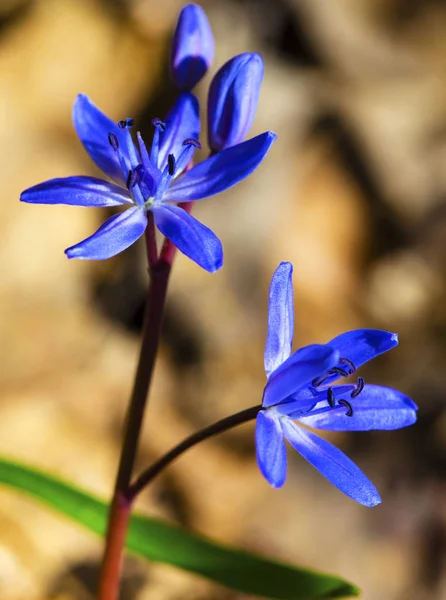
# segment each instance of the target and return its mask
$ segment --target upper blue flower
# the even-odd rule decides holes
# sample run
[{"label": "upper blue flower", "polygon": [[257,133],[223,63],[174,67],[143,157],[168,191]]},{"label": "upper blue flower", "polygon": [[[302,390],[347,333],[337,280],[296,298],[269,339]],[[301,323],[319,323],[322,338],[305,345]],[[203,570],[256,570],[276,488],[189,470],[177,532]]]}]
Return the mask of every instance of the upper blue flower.
[{"label": "upper blue flower", "polygon": [[276,137],[272,132],[266,132],[243,143],[214,155],[183,173],[192,160],[200,130],[198,100],[186,91],[180,97],[163,124],[158,118],[153,121],[155,128],[152,146],[149,153],[138,131],[138,148],[133,142],[130,131],[133,122],[130,118],[116,124],[107,117],[84,95],[79,95],[73,107],[73,120],[76,131],[90,156],[103,172],[116,182],[115,184],[93,177],[77,176],[50,180],[23,191],[21,200],[29,203],[60,204],[94,207],[124,205],[126,210],[108,219],[93,235],[65,251],[69,258],[104,259],[114,256],[134,243],[144,232],[147,225],[147,211],[151,211],[158,229],[181,251],[210,273],[222,267],[223,257],[221,243],[212,231],[174,203],[202,199],[225,190],[248,176],[260,164]]},{"label": "upper blue flower", "polygon": [[172,41],[171,60],[171,72],[173,80],[180,90],[191,90],[205,74],[212,63],[214,55],[214,40],[210,25],[204,10],[196,4],[188,4],[181,10]]},{"label": "upper blue flower", "polygon": [[417,407],[412,400],[400,392],[391,388],[365,384],[360,376],[356,384],[333,385],[334,380],[352,375],[361,365],[396,346],[398,342],[397,335],[386,331],[367,329],[354,330],[340,335],[324,345],[312,345],[304,347],[291,354],[294,323],[292,268],[290,263],[282,262],[272,278],[269,299],[268,332],[265,350],[265,369],[268,378],[263,397],[263,409],[258,413],[256,425],[256,446],[258,463],[262,473],[272,486],[280,487],[285,483],[287,466],[285,439],[335,486],[356,501],[366,506],[374,506],[382,501],[377,490],[357,466],[339,449],[295,422],[314,428],[337,431],[393,430],[413,424],[416,420]]}]

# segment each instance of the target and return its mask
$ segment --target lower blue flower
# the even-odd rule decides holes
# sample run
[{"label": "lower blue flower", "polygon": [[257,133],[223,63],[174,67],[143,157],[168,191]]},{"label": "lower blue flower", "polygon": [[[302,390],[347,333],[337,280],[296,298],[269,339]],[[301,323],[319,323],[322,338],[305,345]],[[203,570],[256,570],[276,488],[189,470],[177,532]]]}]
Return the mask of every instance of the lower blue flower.
[{"label": "lower blue flower", "polygon": [[259,469],[273,487],[280,487],[285,483],[287,468],[285,440],[336,487],[360,504],[371,507],[380,503],[381,499],[375,487],[358,467],[341,450],[300,425],[325,430],[344,431],[392,430],[412,425],[416,420],[417,406],[411,399],[393,388],[366,384],[360,376],[355,384],[331,385],[340,378],[352,376],[361,365],[398,344],[397,335],[386,331],[370,329],[363,329],[347,332],[322,345],[312,345],[302,348],[291,354],[294,320],[292,276],[292,264],[283,262],[276,270],[270,287],[267,340],[265,350],[265,368],[268,378],[263,397],[263,409],[258,413],[256,425],[256,450]]}]

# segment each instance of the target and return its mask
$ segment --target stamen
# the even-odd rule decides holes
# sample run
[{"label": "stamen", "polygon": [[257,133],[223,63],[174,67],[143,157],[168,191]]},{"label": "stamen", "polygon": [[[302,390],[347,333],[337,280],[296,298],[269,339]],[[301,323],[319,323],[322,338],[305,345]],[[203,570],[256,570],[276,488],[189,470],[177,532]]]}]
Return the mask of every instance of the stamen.
[{"label": "stamen", "polygon": [[354,412],[352,405],[346,400],[344,399],[340,399],[338,402],[338,404],[347,408],[347,412],[345,414],[346,416],[351,417],[353,416]]},{"label": "stamen", "polygon": [[114,149],[112,150],[117,151],[119,147],[119,144],[118,139],[116,135],[110,132],[108,135],[108,139],[110,146]]},{"label": "stamen", "polygon": [[350,375],[355,373],[356,371],[356,367],[354,363],[349,359],[344,357],[345,358],[340,358],[339,363],[347,365],[350,369]]},{"label": "stamen", "polygon": [[334,368],[330,369],[328,373],[331,375],[337,374],[343,377],[349,377],[350,373],[349,374],[346,370],[339,367],[332,367]]},{"label": "stamen", "polygon": [[125,121],[127,129],[133,127],[134,123],[134,119],[132,118],[127,118]]},{"label": "stamen", "polygon": [[175,172],[175,168],[176,164],[174,155],[173,154],[169,154],[168,157],[168,171],[169,175],[173,176]]},{"label": "stamen", "polygon": [[328,388],[327,395],[327,400],[330,407],[333,408],[335,407],[336,401],[335,395],[332,388]]},{"label": "stamen", "polygon": [[166,123],[165,123],[158,118],[154,118],[152,121],[152,125],[155,127],[159,128],[163,131],[167,130],[166,129]]},{"label": "stamen", "polygon": [[314,387],[318,387],[324,383],[329,377],[329,376],[327,373],[316,378],[312,381],[312,386]]},{"label": "stamen", "polygon": [[133,175],[133,171],[131,170],[129,170],[128,173],[126,183],[127,188],[130,188],[131,183]]},{"label": "stamen", "polygon": [[130,172],[129,175],[130,175],[128,179],[128,186],[129,188],[133,188],[136,184],[140,182],[141,178],[141,173],[140,171],[137,166],[137,168]]},{"label": "stamen", "polygon": [[127,125],[126,120],[120,120],[118,123],[118,127],[121,129],[125,129]]},{"label": "stamen", "polygon": [[192,145],[201,150],[202,147],[199,141],[193,138],[188,138],[184,140],[182,145],[185,146],[187,146]]},{"label": "stamen", "polygon": [[363,390],[364,388],[365,383],[363,378],[362,377],[358,377],[357,382],[357,387],[351,392],[350,397],[353,398],[357,397]]}]

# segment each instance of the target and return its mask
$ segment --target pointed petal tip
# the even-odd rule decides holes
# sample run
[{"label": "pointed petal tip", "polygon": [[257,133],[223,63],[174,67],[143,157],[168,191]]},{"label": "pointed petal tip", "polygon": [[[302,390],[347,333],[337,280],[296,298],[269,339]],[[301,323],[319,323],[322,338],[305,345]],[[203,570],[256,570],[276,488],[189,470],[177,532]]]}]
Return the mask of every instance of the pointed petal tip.
[{"label": "pointed petal tip", "polygon": [[64,253],[68,259],[81,258],[83,258],[78,256],[77,256],[74,245],[73,247],[70,247],[64,250]]},{"label": "pointed petal tip", "polygon": [[368,508],[372,508],[382,503],[382,500],[380,496],[376,490],[375,491],[376,493],[372,495],[366,500],[362,501],[358,500],[359,503]]},{"label": "pointed petal tip", "polygon": [[292,274],[293,272],[293,265],[291,262],[287,261],[281,261],[278,266],[273,276],[280,270],[289,270],[289,273]]},{"label": "pointed petal tip", "polygon": [[269,131],[265,133],[267,134],[266,135],[271,141],[271,143],[275,141],[276,140],[278,136],[274,132],[270,131]]}]

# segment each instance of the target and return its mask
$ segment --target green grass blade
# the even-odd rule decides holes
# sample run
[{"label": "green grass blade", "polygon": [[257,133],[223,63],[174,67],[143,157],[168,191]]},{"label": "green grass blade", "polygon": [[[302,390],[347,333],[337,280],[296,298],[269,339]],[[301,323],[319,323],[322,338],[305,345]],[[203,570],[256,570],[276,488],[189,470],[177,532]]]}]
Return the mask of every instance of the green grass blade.
[{"label": "green grass blade", "polygon": [[[279,562],[250,553],[221,545],[168,523],[141,515],[134,515],[131,520],[126,548],[133,553],[148,560],[165,563],[203,576],[228,587],[253,595],[286,600],[311,600],[352,597],[359,594],[358,588],[335,576],[326,575]],[[97,534],[104,535],[108,508],[106,503],[50,475],[16,462],[0,458],[0,483],[33,497]]]}]

